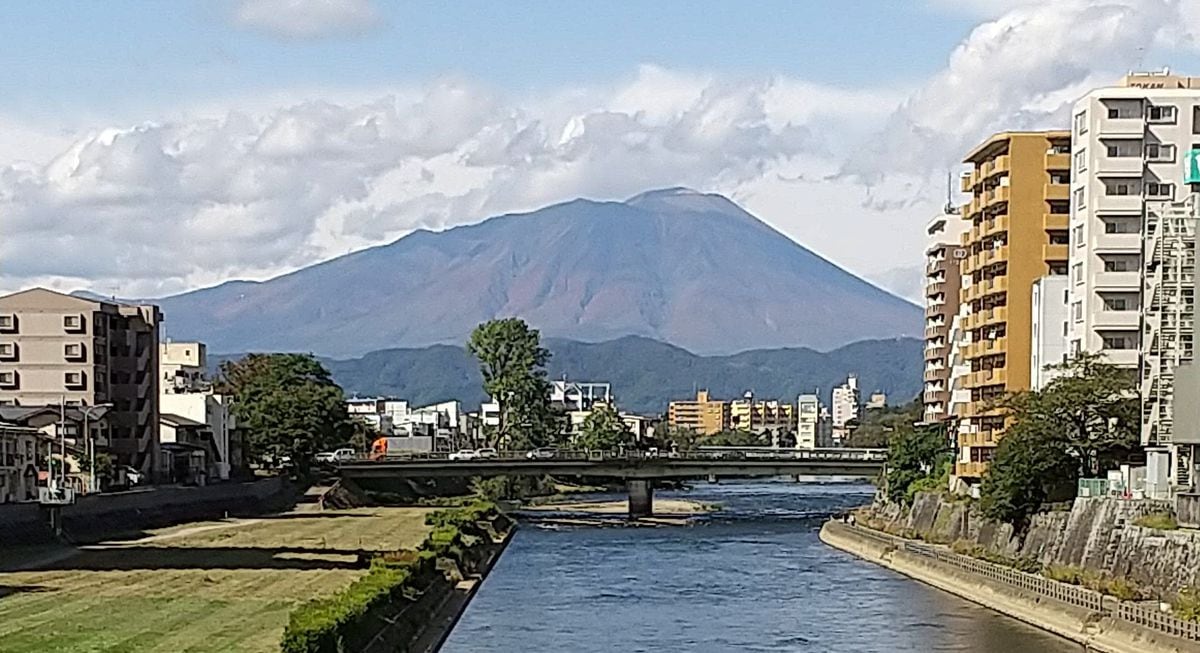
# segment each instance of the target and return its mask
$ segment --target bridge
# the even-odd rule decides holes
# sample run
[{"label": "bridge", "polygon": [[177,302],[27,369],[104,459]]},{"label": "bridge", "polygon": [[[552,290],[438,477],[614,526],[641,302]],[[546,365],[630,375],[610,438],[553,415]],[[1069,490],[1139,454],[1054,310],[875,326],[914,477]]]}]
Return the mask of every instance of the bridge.
[{"label": "bridge", "polygon": [[629,513],[631,517],[650,516],[653,510],[653,481],[705,477],[758,477],[811,475],[853,477],[873,477],[883,470],[887,451],[876,449],[818,449],[784,450],[764,448],[703,447],[697,450],[679,454],[649,454],[641,452],[556,452],[544,458],[531,457],[529,452],[504,452],[498,457],[466,460],[450,460],[448,454],[432,454],[411,457],[349,462],[338,466],[338,472],[344,478],[356,482],[388,479],[465,477],[511,475],[551,475],[619,478],[625,482],[629,495]]}]

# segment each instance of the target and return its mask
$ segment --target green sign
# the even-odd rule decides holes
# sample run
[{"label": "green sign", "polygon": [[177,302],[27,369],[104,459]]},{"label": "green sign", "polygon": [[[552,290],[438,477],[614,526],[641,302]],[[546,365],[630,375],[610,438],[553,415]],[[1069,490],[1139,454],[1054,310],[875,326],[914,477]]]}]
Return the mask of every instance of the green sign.
[{"label": "green sign", "polygon": [[1188,151],[1184,160],[1185,167],[1184,176],[1185,183],[1192,184],[1200,184],[1200,149],[1193,148]]}]

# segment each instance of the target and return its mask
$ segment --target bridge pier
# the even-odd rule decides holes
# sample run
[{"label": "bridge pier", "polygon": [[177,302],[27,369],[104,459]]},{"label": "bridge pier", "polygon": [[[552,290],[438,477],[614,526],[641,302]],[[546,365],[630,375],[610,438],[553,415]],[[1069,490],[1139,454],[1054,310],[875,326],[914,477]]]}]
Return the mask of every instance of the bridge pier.
[{"label": "bridge pier", "polygon": [[628,516],[632,519],[653,516],[653,490],[652,481],[648,479],[627,479],[626,483],[628,495]]}]

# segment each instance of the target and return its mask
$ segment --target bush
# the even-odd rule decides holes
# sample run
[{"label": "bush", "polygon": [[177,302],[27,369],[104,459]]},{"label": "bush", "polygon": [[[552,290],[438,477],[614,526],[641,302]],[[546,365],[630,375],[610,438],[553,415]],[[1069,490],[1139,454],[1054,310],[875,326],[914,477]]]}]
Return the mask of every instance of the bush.
[{"label": "bush", "polygon": [[371,613],[395,602],[409,600],[419,593],[435,571],[438,557],[462,561],[463,546],[478,538],[467,531],[477,530],[476,522],[495,517],[499,514],[494,504],[479,502],[460,508],[436,511],[426,515],[426,524],[434,527],[417,551],[402,551],[385,553],[372,559],[368,573],[337,594],[305,603],[292,611],[281,642],[282,653],[339,653],[347,649],[347,642]]},{"label": "bush", "polygon": [[1174,615],[1181,619],[1194,622],[1200,622],[1200,588],[1194,587],[1189,587],[1181,590],[1172,605]]},{"label": "bush", "polygon": [[1154,512],[1137,518],[1134,522],[1136,526],[1153,529],[1162,530],[1177,530],[1179,526],[1175,516],[1167,512]]}]

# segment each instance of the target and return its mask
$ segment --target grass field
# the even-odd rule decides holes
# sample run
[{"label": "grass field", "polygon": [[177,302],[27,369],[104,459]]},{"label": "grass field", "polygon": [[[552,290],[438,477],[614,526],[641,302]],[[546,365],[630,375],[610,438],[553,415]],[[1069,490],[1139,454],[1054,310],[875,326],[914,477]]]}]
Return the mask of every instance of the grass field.
[{"label": "grass field", "polygon": [[[278,652],[279,639],[291,607],[310,598],[335,592],[366,572],[355,563],[359,552],[416,547],[429,529],[422,522],[427,509],[381,508],[269,516],[265,518],[194,524],[155,531],[147,538],[88,547],[70,558],[27,571],[0,573],[0,653],[96,652]],[[0,565],[4,564],[4,551],[0,549]]]}]

